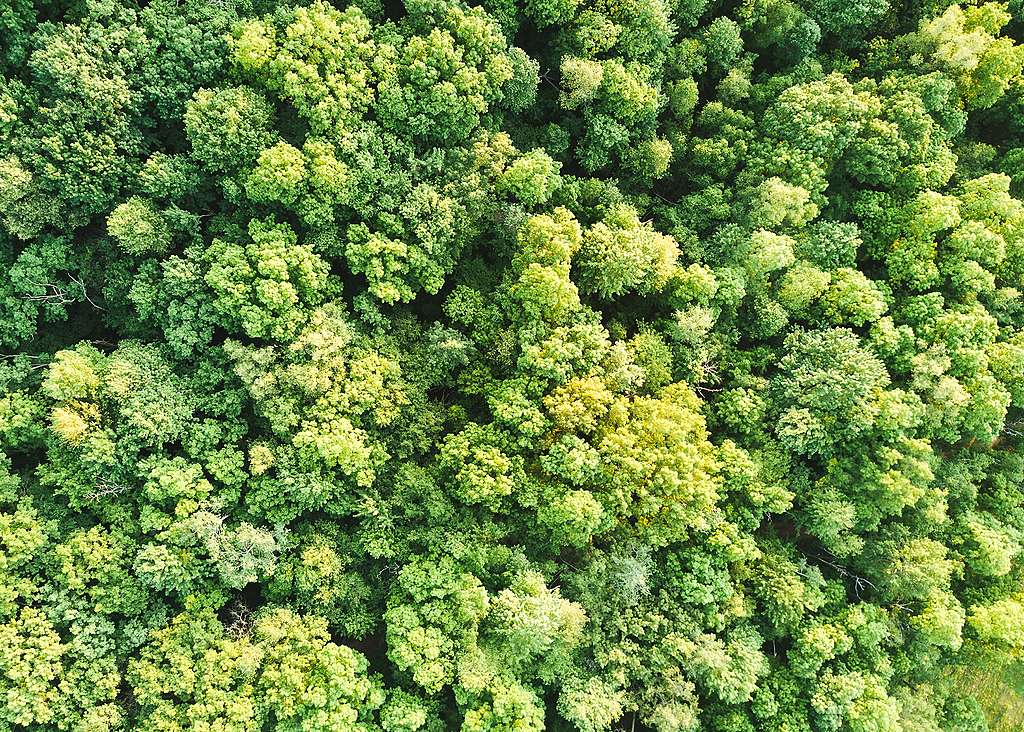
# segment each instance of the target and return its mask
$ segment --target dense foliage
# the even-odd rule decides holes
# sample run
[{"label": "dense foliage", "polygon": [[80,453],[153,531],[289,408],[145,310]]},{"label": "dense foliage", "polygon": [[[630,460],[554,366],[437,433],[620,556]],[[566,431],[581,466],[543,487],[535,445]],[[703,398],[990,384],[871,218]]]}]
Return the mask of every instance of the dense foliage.
[{"label": "dense foliage", "polygon": [[959,666],[996,667],[1024,655],[1024,51],[1024,5],[869,0],[404,0],[281,0],[0,0],[0,575],[0,731],[331,732],[338,731],[983,732],[980,706],[954,682]]}]

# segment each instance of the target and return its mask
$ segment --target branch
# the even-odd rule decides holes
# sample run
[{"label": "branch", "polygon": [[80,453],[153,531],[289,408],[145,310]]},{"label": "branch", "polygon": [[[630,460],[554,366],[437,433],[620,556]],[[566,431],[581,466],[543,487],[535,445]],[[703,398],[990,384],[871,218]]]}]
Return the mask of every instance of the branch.
[{"label": "branch", "polygon": [[859,601],[861,588],[868,587],[877,591],[876,585],[866,578],[854,574],[844,567],[828,560],[823,557],[818,556],[816,559],[826,565],[834,569],[841,577],[854,579],[854,591]]},{"label": "branch", "polygon": [[73,282],[81,288],[83,297],[93,307],[98,310],[104,311],[106,309],[96,304],[89,296],[85,284],[81,279],[77,278],[69,272],[67,274],[70,279]]},{"label": "branch", "polygon": [[109,483],[105,481],[98,481],[95,490],[86,495],[86,499],[91,502],[95,502],[106,497],[119,495],[129,491],[130,487],[120,484]]},{"label": "branch", "polygon": [[539,78],[550,85],[554,89],[561,93],[565,92],[553,81],[549,77],[550,69],[546,69],[543,73],[541,73]]},{"label": "branch", "polygon": [[38,302],[46,304],[57,304],[61,305],[75,302],[75,299],[69,296],[65,288],[51,283],[46,283],[32,282],[33,285],[44,289],[45,293],[41,295],[23,295],[22,299],[31,302]]}]

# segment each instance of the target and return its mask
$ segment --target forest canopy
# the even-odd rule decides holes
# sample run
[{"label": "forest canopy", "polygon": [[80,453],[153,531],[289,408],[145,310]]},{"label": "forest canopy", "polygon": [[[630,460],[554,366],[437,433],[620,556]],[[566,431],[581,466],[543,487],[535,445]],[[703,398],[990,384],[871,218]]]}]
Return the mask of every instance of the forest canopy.
[{"label": "forest canopy", "polygon": [[0,0],[0,732],[607,732],[985,732],[984,710],[957,679],[969,669],[996,669],[1024,659],[1024,52],[1022,3],[862,0]]}]

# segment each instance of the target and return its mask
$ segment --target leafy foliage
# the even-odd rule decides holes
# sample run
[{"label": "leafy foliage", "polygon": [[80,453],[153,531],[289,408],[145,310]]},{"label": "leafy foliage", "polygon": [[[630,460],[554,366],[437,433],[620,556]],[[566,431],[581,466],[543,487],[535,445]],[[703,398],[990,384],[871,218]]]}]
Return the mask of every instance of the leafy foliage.
[{"label": "leafy foliage", "polygon": [[0,6],[0,573],[0,732],[353,731],[984,732],[977,681],[1024,662],[1024,43],[1020,4],[811,0],[427,1],[9,2]]}]

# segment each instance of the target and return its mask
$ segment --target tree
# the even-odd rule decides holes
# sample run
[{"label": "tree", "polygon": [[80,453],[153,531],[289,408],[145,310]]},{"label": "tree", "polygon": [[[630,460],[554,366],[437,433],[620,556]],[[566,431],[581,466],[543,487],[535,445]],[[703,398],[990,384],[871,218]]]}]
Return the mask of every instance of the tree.
[{"label": "tree", "polygon": [[855,435],[872,430],[881,409],[879,399],[890,380],[882,362],[860,345],[859,340],[851,331],[838,329],[794,333],[788,340],[787,353],[780,364],[782,371],[773,384],[780,411],[777,432],[785,444],[800,453],[831,456],[838,447]]},{"label": "tree", "polygon": [[604,218],[584,233],[580,251],[580,270],[581,280],[588,290],[606,299],[634,290],[643,293],[656,292],[665,286],[673,272],[678,254],[677,245],[671,238],[656,231],[640,222],[636,212],[626,207],[618,207],[608,212]]}]

